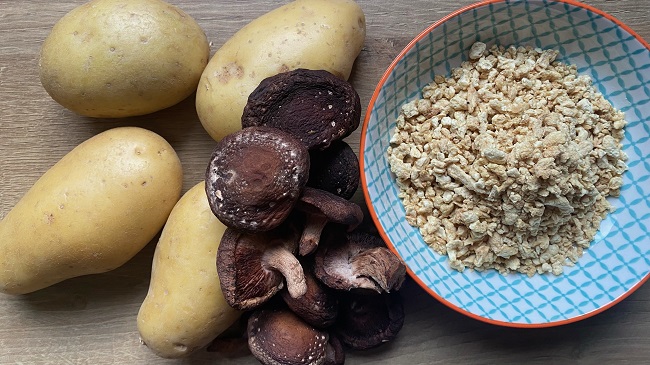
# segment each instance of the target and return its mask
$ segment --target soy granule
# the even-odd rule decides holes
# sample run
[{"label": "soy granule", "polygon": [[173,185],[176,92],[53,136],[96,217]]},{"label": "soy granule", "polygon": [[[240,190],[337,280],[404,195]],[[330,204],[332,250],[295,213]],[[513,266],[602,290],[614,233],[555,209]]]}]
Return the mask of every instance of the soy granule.
[{"label": "soy granule", "polygon": [[407,103],[401,107],[387,153],[391,170],[395,176],[408,223],[418,228],[425,242],[437,252],[448,257],[451,268],[461,271],[468,267],[480,271],[494,269],[501,273],[520,272],[529,276],[546,273],[561,275],[565,266],[575,264],[590,245],[603,219],[613,209],[606,197],[619,195],[627,157],[620,147],[625,125],[624,113],[614,108],[595,88],[589,76],[577,74],[576,66],[556,61],[557,51],[529,47],[495,46],[488,49],[484,43],[478,42],[471,47],[468,60],[452,71],[450,77],[438,76],[422,90],[422,98]]}]

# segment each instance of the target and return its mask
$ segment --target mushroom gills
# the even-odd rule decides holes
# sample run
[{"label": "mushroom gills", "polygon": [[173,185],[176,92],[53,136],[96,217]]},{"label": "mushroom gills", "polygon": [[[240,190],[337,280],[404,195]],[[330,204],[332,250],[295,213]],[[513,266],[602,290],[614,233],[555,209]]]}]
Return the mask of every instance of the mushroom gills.
[{"label": "mushroom gills", "polygon": [[229,305],[240,310],[248,310],[258,307],[267,301],[282,289],[286,282],[287,288],[292,295],[299,296],[305,293],[306,285],[302,266],[294,254],[297,249],[298,231],[287,223],[271,231],[253,233],[229,228],[225,231],[217,253],[217,269],[224,296]]},{"label": "mushroom gills", "polygon": [[406,267],[399,258],[383,245],[383,240],[375,235],[363,232],[353,232],[348,234],[338,226],[328,226],[324,233],[324,241],[316,252],[314,262],[314,273],[319,280],[331,288],[349,291],[362,291],[370,293],[383,293],[396,291],[400,289],[406,277]]}]

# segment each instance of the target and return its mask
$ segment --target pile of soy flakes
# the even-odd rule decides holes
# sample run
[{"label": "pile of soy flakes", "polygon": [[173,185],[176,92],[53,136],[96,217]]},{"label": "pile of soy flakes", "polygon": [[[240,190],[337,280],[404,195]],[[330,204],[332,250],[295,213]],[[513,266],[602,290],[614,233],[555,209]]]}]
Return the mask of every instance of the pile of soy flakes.
[{"label": "pile of soy flakes", "polygon": [[624,114],[615,108],[595,89],[589,76],[578,74],[575,66],[556,61],[557,51],[529,47],[495,46],[488,49],[484,43],[478,42],[471,47],[468,61],[452,71],[449,78],[438,76],[422,90],[422,99],[412,101],[402,106],[388,150],[390,167],[396,178],[408,223],[419,228],[424,240],[437,252],[448,257],[451,267],[460,271],[470,268],[480,271],[494,269],[501,273],[520,272],[530,276],[549,272],[560,276],[565,266],[576,263],[595,236],[602,220],[613,209],[606,197],[619,195],[627,158],[621,147],[625,124]]}]

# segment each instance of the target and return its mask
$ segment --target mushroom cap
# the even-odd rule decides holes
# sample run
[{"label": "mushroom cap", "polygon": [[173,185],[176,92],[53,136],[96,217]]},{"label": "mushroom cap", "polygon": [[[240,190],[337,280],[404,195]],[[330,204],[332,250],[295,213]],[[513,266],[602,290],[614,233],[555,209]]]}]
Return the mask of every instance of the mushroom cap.
[{"label": "mushroom cap", "polygon": [[326,328],[332,325],[335,321],[338,314],[338,297],[332,289],[327,287],[317,280],[311,271],[304,269],[307,286],[307,290],[304,295],[294,299],[286,290],[281,291],[281,295],[284,301],[289,308],[306,322],[311,325],[318,328]]},{"label": "mushroom cap", "polygon": [[295,314],[288,310],[261,309],[254,312],[249,319],[248,326],[248,341],[251,352],[261,363],[269,365],[277,365],[324,364],[327,358],[328,352],[329,333],[310,326]]},{"label": "mushroom cap", "polygon": [[342,140],[333,142],[328,148],[321,150],[314,150],[310,151],[310,166],[309,179],[306,185],[316,188],[324,190],[347,199],[351,199],[354,195],[358,188],[360,180],[360,170],[358,157],[349,144]]},{"label": "mushroom cap", "polygon": [[274,128],[261,126],[246,128],[226,136],[218,143],[213,152],[206,173],[206,192],[211,209],[217,218],[228,227],[253,231],[263,231],[272,229],[280,225],[288,216],[299,198],[308,179],[310,161],[308,152],[304,145],[289,134]]},{"label": "mushroom cap", "polygon": [[376,347],[394,339],[403,327],[405,315],[401,295],[397,292],[372,296],[347,293],[341,301],[341,312],[333,331],[346,346],[356,350],[364,350]]},{"label": "mushroom cap", "polygon": [[256,233],[227,228],[222,237],[217,253],[217,270],[222,290],[227,303],[232,307],[241,310],[247,310],[255,308],[266,302],[283,288],[286,282],[288,291],[295,297],[305,294],[307,288],[302,267],[294,254],[297,247],[298,232],[286,224],[271,231]]},{"label": "mushroom cap", "polygon": [[291,71],[280,73],[262,80],[255,90],[250,94],[242,116],[242,127],[265,125],[278,128],[292,134],[306,145],[308,149],[323,149],[328,147],[333,141],[341,139],[349,135],[359,126],[361,114],[361,106],[359,96],[351,84],[327,71],[319,70],[296,69]]},{"label": "mushroom cap", "polygon": [[321,233],[327,223],[331,223],[346,226],[348,230],[354,229],[363,221],[364,215],[361,207],[357,204],[327,191],[306,186],[296,206],[296,210],[301,211],[305,216],[305,220],[303,234],[300,240],[299,249],[299,255],[305,256],[315,251],[319,243]]},{"label": "mushroom cap", "polygon": [[385,246],[382,238],[363,232],[353,232],[347,235],[340,227],[330,226],[324,233],[324,238],[315,255],[314,262],[314,275],[326,285],[334,289],[362,291],[368,293],[385,293],[399,290],[406,277],[406,268],[402,261]]}]

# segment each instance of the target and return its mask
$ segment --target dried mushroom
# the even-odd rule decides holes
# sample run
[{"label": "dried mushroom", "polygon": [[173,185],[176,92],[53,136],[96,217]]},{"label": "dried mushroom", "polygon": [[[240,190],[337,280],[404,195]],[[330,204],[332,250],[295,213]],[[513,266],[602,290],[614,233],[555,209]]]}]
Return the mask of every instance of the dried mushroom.
[{"label": "dried mushroom", "polygon": [[345,362],[345,353],[343,345],[338,336],[330,332],[328,345],[326,349],[326,358],[322,365],[343,365]]},{"label": "dried mushroom", "polygon": [[346,235],[341,229],[328,229],[324,237],[324,241],[316,252],[314,262],[314,273],[318,279],[331,288],[342,290],[351,290],[375,293],[386,293],[399,290],[406,277],[406,268],[402,261],[385,246],[380,237],[362,232],[353,232]]},{"label": "dried mushroom", "polygon": [[254,312],[249,319],[248,326],[248,341],[251,352],[262,364],[277,364],[290,365],[313,364],[336,364],[336,350],[330,343],[330,336],[328,332],[317,329],[309,325],[292,312],[288,310],[281,310],[263,309]]},{"label": "dried mushroom", "polygon": [[286,224],[271,231],[254,233],[228,228],[224,233],[217,252],[217,270],[222,290],[229,305],[237,309],[246,310],[255,308],[266,302],[283,288],[285,284],[289,293],[292,297],[298,297],[304,294],[307,289],[304,273],[301,265],[293,253],[297,250],[298,234],[290,225]]},{"label": "dried mushroom", "polygon": [[263,231],[272,229],[278,226],[287,218],[301,194],[308,179],[309,169],[309,154],[304,145],[289,134],[274,128],[261,126],[243,129],[227,136],[220,141],[213,151],[206,173],[206,191],[211,209],[217,218],[227,226],[250,231]]},{"label": "dried mushroom", "polygon": [[281,291],[281,296],[288,307],[296,314],[309,324],[318,328],[325,328],[331,326],[335,321],[338,314],[338,297],[334,291],[318,281],[311,271],[304,269],[307,286],[307,290],[305,294],[296,298],[292,297],[286,290]]},{"label": "dried mushroom", "polygon": [[341,139],[347,136],[359,126],[361,114],[361,106],[359,96],[352,86],[346,81],[337,77],[325,70],[317,70],[297,69],[269,77],[260,82],[257,88],[250,94],[242,116],[242,127],[267,125],[274,127],[292,134],[306,145],[308,149],[325,149],[334,141]]},{"label": "dried mushroom", "polygon": [[299,255],[304,256],[311,254],[318,246],[322,230],[329,222],[347,226],[351,230],[355,228],[362,222],[364,216],[360,206],[353,202],[326,191],[309,187],[305,187],[303,193],[298,202],[296,209],[302,212],[305,216],[305,221],[302,235],[299,245]]},{"label": "dried mushroom", "polygon": [[360,177],[360,170],[358,157],[351,147],[344,141],[340,140],[332,143],[329,147],[323,150],[316,150],[310,151],[310,166],[309,179],[306,185],[316,188],[324,190],[347,199],[351,199],[357,190],[359,185]]},{"label": "dried mushroom", "polygon": [[402,299],[399,293],[384,294],[377,296],[357,295],[349,293],[342,299],[340,316],[333,331],[346,346],[356,350],[364,350],[376,347],[394,339],[402,328],[404,323],[404,311]]}]

